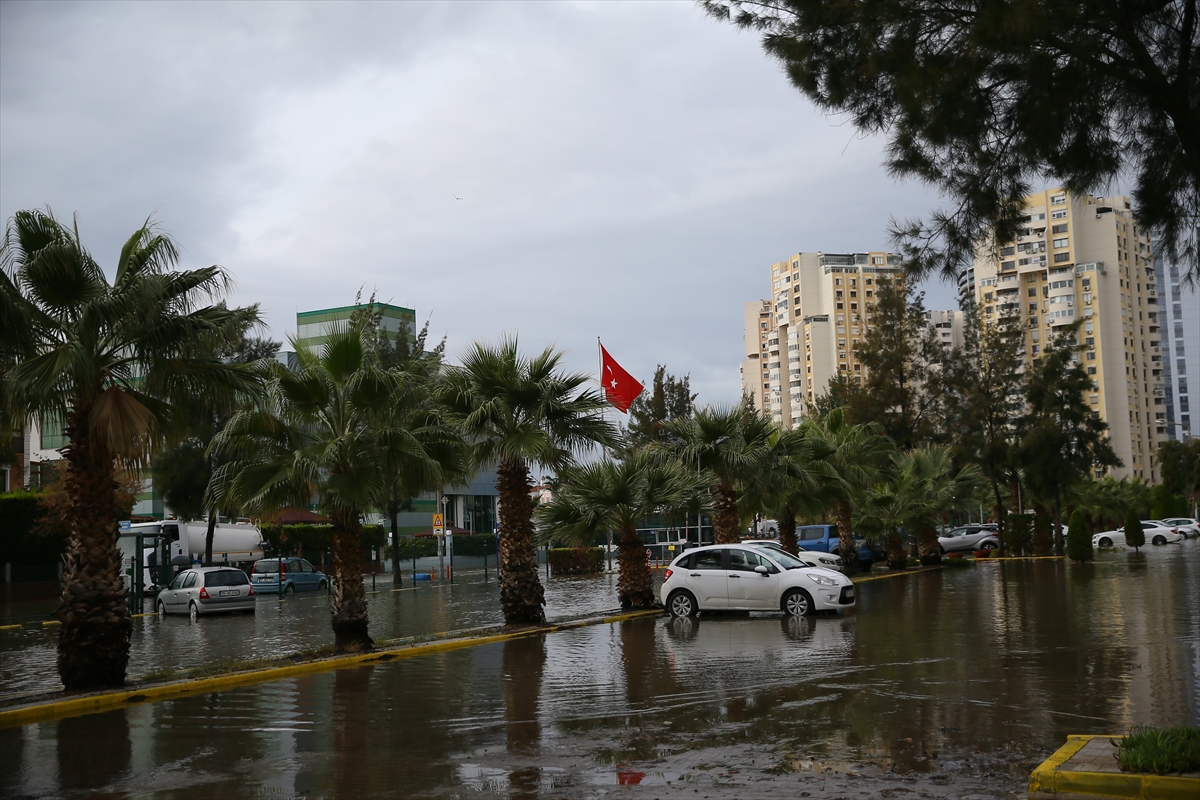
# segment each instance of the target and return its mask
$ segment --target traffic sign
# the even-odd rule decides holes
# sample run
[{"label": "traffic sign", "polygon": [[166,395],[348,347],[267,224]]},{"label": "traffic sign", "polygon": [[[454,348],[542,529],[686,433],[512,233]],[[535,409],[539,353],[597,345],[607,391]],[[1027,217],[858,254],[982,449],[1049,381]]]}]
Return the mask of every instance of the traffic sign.
[{"label": "traffic sign", "polygon": [[433,516],[433,532],[435,536],[440,536],[444,535],[444,514],[436,513],[431,516]]}]

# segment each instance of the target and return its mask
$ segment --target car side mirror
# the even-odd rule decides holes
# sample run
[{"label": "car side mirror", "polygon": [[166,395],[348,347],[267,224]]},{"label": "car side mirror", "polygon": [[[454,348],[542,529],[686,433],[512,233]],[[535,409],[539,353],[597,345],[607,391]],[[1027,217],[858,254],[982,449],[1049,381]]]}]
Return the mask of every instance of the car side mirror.
[{"label": "car side mirror", "polygon": [[759,574],[765,576],[769,575],[769,571],[767,567],[762,565],[756,566],[754,571]]}]

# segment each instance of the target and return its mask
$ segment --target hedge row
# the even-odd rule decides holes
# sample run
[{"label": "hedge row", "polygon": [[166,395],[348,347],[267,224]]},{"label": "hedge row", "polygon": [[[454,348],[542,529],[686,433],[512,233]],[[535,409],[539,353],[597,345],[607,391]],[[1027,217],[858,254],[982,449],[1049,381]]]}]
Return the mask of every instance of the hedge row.
[{"label": "hedge row", "polygon": [[[496,554],[496,538],[490,534],[461,534],[452,536],[453,555],[466,557],[492,555]],[[399,541],[399,559],[404,560],[437,556],[437,539],[432,536],[424,536],[410,537],[402,536]],[[391,559],[391,546],[386,548],[386,558]]]},{"label": "hedge row", "polygon": [[557,548],[549,550],[548,557],[552,575],[572,575],[595,574],[600,573],[603,569],[604,551],[601,547],[593,548]]},{"label": "hedge row", "polygon": [[[320,552],[332,549],[332,524],[292,524],[283,526],[282,537],[279,526],[265,525],[262,529],[263,536],[270,542],[275,553],[315,555]],[[382,546],[386,540],[386,536],[381,525],[364,525],[362,531],[362,544],[364,549],[373,546]]]}]

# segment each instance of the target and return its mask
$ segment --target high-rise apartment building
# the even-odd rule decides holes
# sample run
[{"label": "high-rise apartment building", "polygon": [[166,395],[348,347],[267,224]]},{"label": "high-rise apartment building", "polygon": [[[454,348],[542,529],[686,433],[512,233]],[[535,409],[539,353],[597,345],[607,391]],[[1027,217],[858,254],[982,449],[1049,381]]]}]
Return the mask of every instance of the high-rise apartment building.
[{"label": "high-rise apartment building", "polygon": [[[861,384],[864,372],[855,350],[868,334],[878,281],[900,273],[895,256],[885,252],[840,254],[803,252],[771,265],[772,296],[770,301],[757,301],[744,305],[746,357],[742,365],[742,390],[754,398],[756,407],[787,429],[797,424],[818,396],[825,392],[831,377],[840,374]],[[757,353],[757,366],[752,354]]]},{"label": "high-rise apartment building", "polygon": [[[304,347],[311,347],[324,344],[332,331],[347,325],[358,306],[346,306],[297,313],[297,344]],[[387,332],[393,341],[402,327],[406,327],[410,340],[414,339],[415,325],[415,310],[377,302],[374,309],[381,314],[379,328]]]},{"label": "high-rise apartment building", "polygon": [[1159,477],[1154,455],[1158,442],[1165,438],[1162,339],[1158,288],[1149,233],[1138,226],[1128,197],[1071,197],[1061,188],[1027,196],[1025,225],[1016,241],[981,248],[974,262],[976,297],[984,322],[993,324],[1006,315],[1018,315],[1025,332],[1025,362],[1030,365],[1051,338],[1079,320],[1080,359],[1096,386],[1085,398],[1094,415],[1108,422],[1111,444],[1124,466],[1113,470],[1115,476],[1135,475],[1154,482]]},{"label": "high-rise apartment building", "polygon": [[1189,393],[1189,378],[1195,387],[1200,379],[1200,288],[1181,280],[1183,267],[1165,262],[1157,254],[1154,259],[1155,278],[1160,290],[1160,315],[1163,359],[1164,409],[1156,423],[1168,439],[1184,440],[1193,437],[1191,402],[1195,402],[1200,391]]},{"label": "high-rise apartment building", "polygon": [[750,396],[756,409],[764,408],[764,398],[770,390],[767,353],[767,337],[774,325],[770,301],[760,300],[744,303],[744,335],[745,357],[741,364],[741,382],[743,396]]}]

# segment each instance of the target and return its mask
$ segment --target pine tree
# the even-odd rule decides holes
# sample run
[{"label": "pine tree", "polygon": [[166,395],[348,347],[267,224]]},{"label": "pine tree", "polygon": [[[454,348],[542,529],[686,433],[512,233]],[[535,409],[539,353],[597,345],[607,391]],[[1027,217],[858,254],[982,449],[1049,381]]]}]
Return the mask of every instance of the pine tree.
[{"label": "pine tree", "polygon": [[642,393],[633,402],[630,408],[630,422],[628,432],[632,444],[636,446],[661,441],[665,428],[665,423],[673,419],[691,417],[695,396],[690,390],[690,374],[679,378],[667,373],[665,365],[657,365],[651,391]]},{"label": "pine tree", "polygon": [[1140,518],[1136,508],[1131,507],[1126,510],[1124,529],[1125,537],[1127,546],[1134,547],[1137,551],[1140,547],[1145,545],[1145,533],[1142,527]]},{"label": "pine tree", "polygon": [[1090,532],[1087,527],[1085,511],[1081,508],[1077,508],[1071,516],[1067,536],[1067,555],[1069,559],[1080,562],[1092,560],[1094,556]]}]

